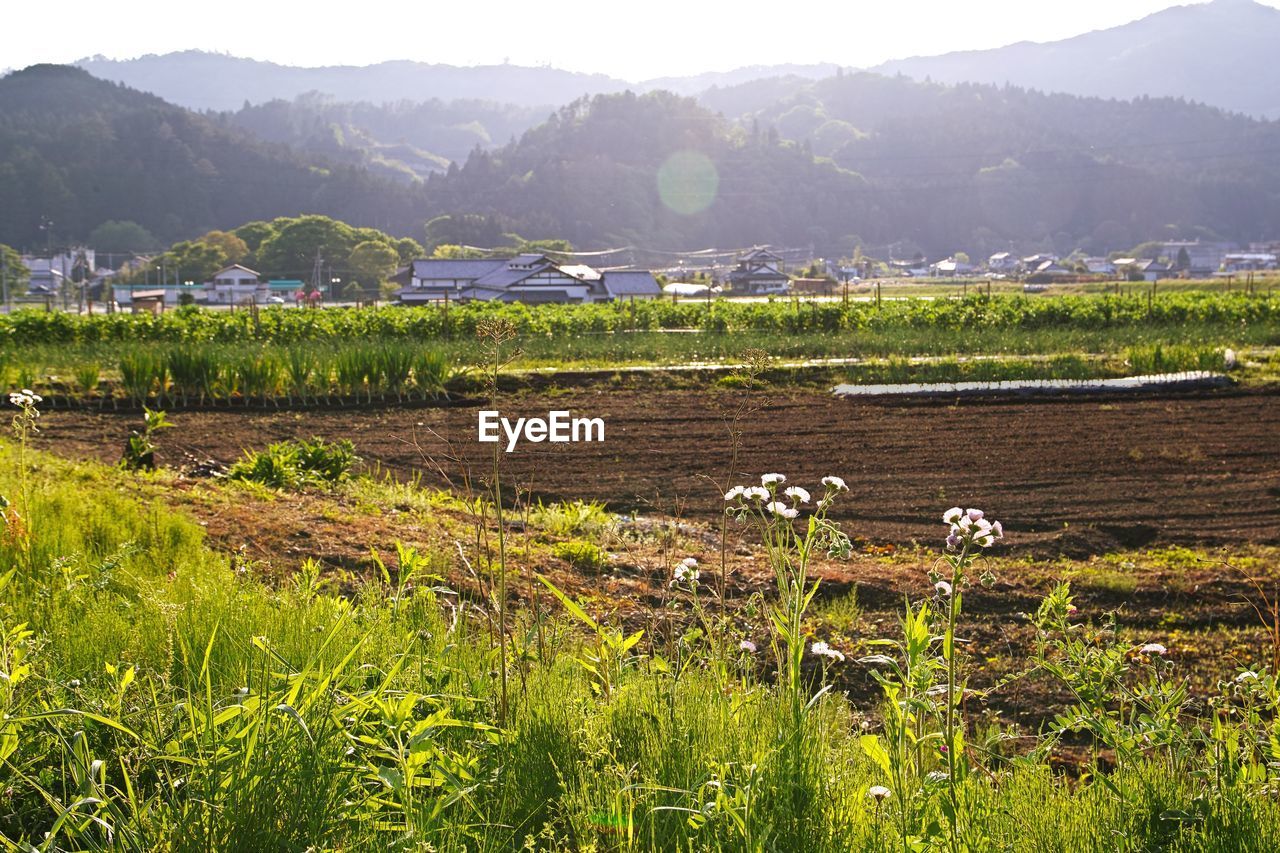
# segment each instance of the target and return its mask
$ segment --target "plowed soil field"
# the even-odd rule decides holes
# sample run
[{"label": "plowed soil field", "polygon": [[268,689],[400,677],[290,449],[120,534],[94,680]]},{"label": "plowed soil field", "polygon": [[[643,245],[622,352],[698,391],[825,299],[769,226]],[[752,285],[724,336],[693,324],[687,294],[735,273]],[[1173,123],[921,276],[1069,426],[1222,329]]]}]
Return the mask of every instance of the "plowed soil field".
[{"label": "plowed soil field", "polygon": [[[544,416],[552,408],[606,421],[604,443],[523,444],[501,458],[504,479],[544,499],[598,499],[618,511],[658,512],[705,520],[719,514],[723,487],[775,471],[814,491],[823,474],[840,475],[852,488],[839,517],[849,533],[871,541],[904,544],[938,539],[940,511],[953,504],[978,505],[1006,522],[1015,549],[1078,557],[1159,543],[1280,543],[1280,393],[1269,391],[1208,392],[1140,398],[1096,397],[981,399],[838,399],[818,392],[581,389],[565,393],[522,393],[503,398],[497,405],[505,417]],[[477,443],[477,412],[491,404],[474,401],[445,407],[374,406],[340,410],[239,408],[171,413],[175,428],[160,434],[158,462],[181,468],[209,459],[229,464],[245,450],[290,437],[351,438],[366,465],[404,478],[420,473],[427,483],[483,481],[494,445]],[[130,429],[141,421],[137,414],[62,409],[44,416],[40,444],[65,454],[115,461]],[[735,417],[740,436],[736,474],[730,477]]]}]

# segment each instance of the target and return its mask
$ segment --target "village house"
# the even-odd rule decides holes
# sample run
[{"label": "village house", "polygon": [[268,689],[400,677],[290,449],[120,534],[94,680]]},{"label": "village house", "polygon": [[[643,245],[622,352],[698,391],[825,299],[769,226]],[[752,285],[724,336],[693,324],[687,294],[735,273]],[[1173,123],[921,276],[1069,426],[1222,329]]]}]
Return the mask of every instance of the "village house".
[{"label": "village house", "polygon": [[946,278],[973,274],[975,270],[974,266],[967,262],[958,260],[953,256],[935,263],[930,268],[930,274],[935,277]]},{"label": "village house", "polygon": [[728,276],[729,288],[736,294],[761,295],[786,293],[790,287],[790,279],[782,269],[782,258],[763,247],[758,247],[739,258],[737,268],[731,271]]},{"label": "village house", "polygon": [[922,256],[921,258],[906,260],[889,260],[889,266],[893,274],[905,277],[924,277],[928,275],[929,271],[929,266],[926,260]]},{"label": "village house", "polygon": [[1143,281],[1153,282],[1170,277],[1174,271],[1170,266],[1150,259],[1118,258],[1114,262],[1117,272],[1131,279],[1140,276]]},{"label": "village house", "polygon": [[1016,272],[1018,268],[1018,258],[1011,253],[1006,251],[993,254],[987,259],[987,268],[990,272],[1006,274]]},{"label": "village house", "polygon": [[467,259],[422,259],[414,261],[400,278],[408,282],[396,293],[400,302],[407,305],[446,301],[495,301],[533,303],[579,303],[608,301],[616,299],[657,298],[662,293],[651,273],[644,270],[599,271],[586,265],[560,265],[541,254],[525,254],[505,258]]},{"label": "village house", "polygon": [[1116,272],[1116,265],[1105,257],[1086,257],[1083,262],[1088,272],[1095,275],[1114,275]]},{"label": "village house", "polygon": [[1197,241],[1171,241],[1163,244],[1161,255],[1168,260],[1174,269],[1184,270],[1195,276],[1208,275],[1220,269],[1226,254],[1234,248],[1232,243]]},{"label": "village house", "polygon": [[1277,269],[1277,255],[1272,253],[1252,252],[1234,252],[1223,255],[1222,271],[1228,273],[1273,270]]},{"label": "village house", "polygon": [[238,264],[233,264],[216,272],[211,280],[205,283],[205,296],[208,304],[238,305],[247,302],[260,303],[265,302],[268,292],[266,285],[260,281],[260,273]]}]

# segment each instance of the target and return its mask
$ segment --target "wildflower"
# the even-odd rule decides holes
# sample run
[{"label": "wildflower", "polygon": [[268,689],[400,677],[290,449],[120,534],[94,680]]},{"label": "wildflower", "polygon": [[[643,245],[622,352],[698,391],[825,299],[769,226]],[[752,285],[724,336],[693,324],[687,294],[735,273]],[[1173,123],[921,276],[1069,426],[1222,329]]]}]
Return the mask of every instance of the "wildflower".
[{"label": "wildflower", "polygon": [[878,785],[874,785],[869,788],[867,792],[868,796],[878,804],[891,795],[890,789],[884,786]]},{"label": "wildflower", "polygon": [[1165,655],[1168,649],[1163,645],[1159,643],[1147,643],[1138,649],[1139,654],[1148,655]]},{"label": "wildflower", "polygon": [[800,487],[793,486],[784,490],[784,495],[803,504],[809,502],[810,498],[810,493],[806,490]]},{"label": "wildflower", "polygon": [[1074,615],[1078,613],[1078,607],[1072,604],[1067,606],[1066,611],[1067,615]]},{"label": "wildflower", "polygon": [[68,687],[72,689],[79,689],[81,686],[81,681],[78,679],[71,679],[68,683]]},{"label": "wildflower", "polygon": [[782,502],[776,501],[766,505],[766,509],[775,515],[785,518],[790,519],[797,517],[798,511]]},{"label": "wildflower", "polygon": [[770,473],[762,476],[761,479],[762,486],[779,485],[785,482],[787,478],[783,475],[778,473]]},{"label": "wildflower", "polygon": [[936,592],[941,595],[946,596],[950,596],[952,593],[952,585],[948,582],[944,580],[939,580],[934,586]]},{"label": "wildflower", "polygon": [[825,641],[815,641],[810,648],[811,653],[841,662],[845,660],[845,655],[841,652],[831,647]]},{"label": "wildflower", "polygon": [[754,487],[745,488],[743,492],[743,497],[748,499],[761,500],[769,499],[770,495],[768,490],[759,486],[752,486]]},{"label": "wildflower", "polygon": [[752,641],[743,639],[739,644],[738,649],[754,655],[757,650],[757,646]]},{"label": "wildflower", "polygon": [[949,549],[956,550],[968,543],[980,548],[992,547],[998,539],[1003,538],[1003,529],[1000,522],[986,519],[982,510],[976,509],[962,510],[958,507],[953,507],[944,514],[944,522],[950,524],[950,531],[945,541]]},{"label": "wildflower", "polygon": [[843,479],[837,476],[827,476],[822,478],[821,484],[828,489],[836,491],[848,491],[848,487]]},{"label": "wildflower", "polygon": [[726,502],[730,502],[743,495],[746,490],[744,487],[739,485],[734,487],[724,494],[724,499]]},{"label": "wildflower", "polygon": [[700,576],[700,572],[697,567],[697,560],[693,558],[686,558],[675,566],[673,576],[672,585],[683,582],[696,583]]},{"label": "wildflower", "polygon": [[234,696],[242,698],[248,696],[250,692],[248,686],[237,687],[233,692]]}]

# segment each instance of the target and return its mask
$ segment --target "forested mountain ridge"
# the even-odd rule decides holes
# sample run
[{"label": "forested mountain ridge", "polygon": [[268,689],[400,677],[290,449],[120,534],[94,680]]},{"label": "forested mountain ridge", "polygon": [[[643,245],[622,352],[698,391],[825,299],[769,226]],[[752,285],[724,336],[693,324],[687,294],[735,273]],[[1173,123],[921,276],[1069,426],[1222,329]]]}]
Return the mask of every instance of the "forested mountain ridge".
[{"label": "forested mountain ridge", "polygon": [[167,103],[157,97],[94,78],[82,70],[65,66],[35,66],[0,78],[0,199],[0,242],[26,247],[82,239],[94,228],[107,220],[132,220],[167,242],[257,219],[304,212],[338,216],[356,224],[381,226],[392,231],[416,230],[424,213],[423,193],[373,177],[367,170],[303,157],[288,147],[263,143],[247,133]]},{"label": "forested mountain ridge", "polygon": [[[1280,125],[1173,99],[1109,101],[989,86],[947,86],[855,73],[816,81],[762,81],[719,92],[722,103],[756,107],[727,120],[686,99],[659,94],[585,99],[512,145],[493,152],[476,152],[459,172],[428,181],[434,210],[507,215],[528,231],[547,230],[582,245],[624,242],[651,235],[650,245],[687,248],[767,242],[814,245],[824,254],[849,253],[852,241],[938,255],[961,249],[982,252],[1025,246],[1103,252],[1157,237],[1219,237],[1236,240],[1269,239],[1280,233]],[[687,147],[704,153],[717,168],[721,184],[714,206],[696,216],[680,216],[659,202],[656,173],[664,158]],[[592,188],[625,187],[625,192],[604,192],[605,205],[588,205]]]},{"label": "forested mountain ridge", "polygon": [[[108,219],[138,222],[166,243],[254,220],[314,212],[428,241],[494,246],[512,231],[527,239],[562,238],[585,250],[628,244],[662,251],[772,244],[813,247],[821,256],[848,256],[855,247],[941,257],[958,249],[977,254],[1004,249],[1106,252],[1158,238],[1274,239],[1280,232],[1280,125],[1168,98],[1110,101],[980,85],[945,86],[866,74],[752,83],[715,91],[727,115],[673,93],[617,94],[578,99],[507,144],[490,150],[474,145],[465,159],[425,180],[385,180],[368,170],[365,149],[336,147],[329,158],[260,140],[225,115],[200,115],[66,67],[37,66],[0,81],[0,242],[37,247],[50,238],[40,225],[52,219],[56,242],[82,239]],[[359,121],[390,135],[420,120],[431,128],[451,119],[448,104],[406,105],[388,118],[369,107],[320,101],[316,105],[248,112],[283,136],[348,132]]]},{"label": "forested mountain ridge", "polygon": [[475,146],[492,147],[516,137],[545,119],[557,106],[526,107],[483,101],[403,101],[378,105],[366,102],[341,102],[320,93],[308,93],[291,101],[275,100],[258,105],[246,105],[239,110],[219,116],[229,124],[247,130],[265,141],[281,143],[334,160],[368,167],[374,173],[403,182],[424,178],[431,172],[445,170],[451,162],[461,162]]}]

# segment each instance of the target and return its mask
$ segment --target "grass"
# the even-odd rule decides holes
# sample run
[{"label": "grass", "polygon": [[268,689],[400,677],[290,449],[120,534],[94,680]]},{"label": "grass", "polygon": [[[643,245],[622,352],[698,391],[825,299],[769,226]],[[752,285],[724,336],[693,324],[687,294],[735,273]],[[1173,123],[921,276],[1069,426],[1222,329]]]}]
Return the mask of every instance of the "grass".
[{"label": "grass", "polygon": [[[593,642],[562,620],[523,608],[511,617],[511,713],[501,729],[492,604],[451,594],[428,576],[405,576],[408,561],[434,568],[454,561],[449,550],[405,556],[339,594],[325,587],[319,566],[305,563],[293,578],[272,587],[205,542],[201,526],[160,499],[175,484],[168,473],[134,474],[30,452],[24,468],[14,443],[0,448],[0,492],[11,499],[0,540],[0,712],[1,834],[22,849],[229,850],[307,849],[894,850],[944,844],[900,837],[899,809],[919,810],[913,833],[944,823],[943,799],[924,777],[909,806],[869,799],[868,788],[889,781],[861,736],[878,733],[881,707],[820,690],[825,674],[808,666],[802,688],[809,705],[799,757],[789,749],[795,709],[767,676],[766,654],[718,653],[695,635],[651,636],[610,658],[610,692],[603,697],[590,667]],[[975,739],[975,771],[959,784],[969,850],[1270,850],[1280,846],[1280,815],[1270,769],[1208,748],[1148,748],[1114,771],[1070,782],[1034,755],[1016,759]],[[355,481],[345,492],[431,514],[450,505],[446,498],[400,484]],[[603,520],[593,504],[539,508],[547,533],[583,535]],[[820,607],[816,619],[835,628],[859,619],[862,609],[852,594]],[[1172,548],[1149,557],[1155,564],[1179,568],[1192,558]],[[923,771],[943,767],[934,750],[923,753]],[[613,624],[607,613],[591,608],[602,632]],[[1178,724],[1189,734],[1198,726],[1190,716]],[[1269,709],[1257,725],[1273,725]]]}]

